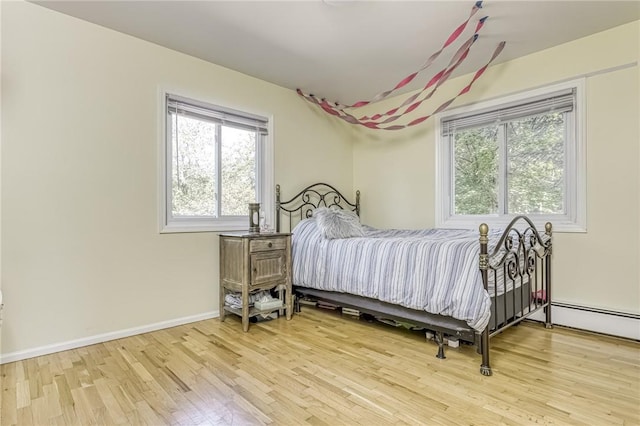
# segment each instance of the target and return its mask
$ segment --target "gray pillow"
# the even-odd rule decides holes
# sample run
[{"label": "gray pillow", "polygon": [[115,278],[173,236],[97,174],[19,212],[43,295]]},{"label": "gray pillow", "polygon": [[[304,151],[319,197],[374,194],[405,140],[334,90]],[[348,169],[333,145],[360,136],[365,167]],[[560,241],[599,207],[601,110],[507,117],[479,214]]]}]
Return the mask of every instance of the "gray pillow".
[{"label": "gray pillow", "polygon": [[349,211],[336,207],[331,208],[319,207],[313,213],[313,217],[316,218],[318,226],[323,236],[328,239],[334,239],[356,237],[363,237],[364,233],[358,217],[355,212]]}]

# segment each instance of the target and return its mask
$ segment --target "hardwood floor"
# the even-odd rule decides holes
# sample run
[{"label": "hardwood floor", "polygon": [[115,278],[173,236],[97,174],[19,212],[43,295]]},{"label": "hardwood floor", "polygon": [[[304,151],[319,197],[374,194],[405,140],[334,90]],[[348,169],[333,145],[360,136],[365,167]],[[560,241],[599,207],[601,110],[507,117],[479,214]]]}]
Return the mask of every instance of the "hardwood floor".
[{"label": "hardwood floor", "polygon": [[640,425],[640,343],[561,328],[548,330],[539,324],[525,323],[492,339],[492,377],[479,375],[480,357],[470,345],[446,350],[447,360],[435,359],[436,344],[424,340],[424,334],[358,320],[307,307],[290,322],[281,319],[252,325],[248,333],[242,333],[240,321],[232,315],[223,323],[215,319],[3,365],[1,425],[98,424],[196,425],[201,424],[241,425],[245,424],[318,425],[452,424],[456,425],[539,424]]}]

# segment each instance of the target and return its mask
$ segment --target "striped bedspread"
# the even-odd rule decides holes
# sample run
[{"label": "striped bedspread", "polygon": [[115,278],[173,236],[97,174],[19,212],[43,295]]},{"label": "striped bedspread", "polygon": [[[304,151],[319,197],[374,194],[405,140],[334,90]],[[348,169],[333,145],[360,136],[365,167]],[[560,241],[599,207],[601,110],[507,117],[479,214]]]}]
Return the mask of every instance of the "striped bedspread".
[{"label": "striped bedspread", "polygon": [[482,331],[487,325],[490,315],[490,297],[483,287],[478,267],[479,245],[477,232],[466,230],[380,230],[365,226],[365,237],[329,240],[321,236],[315,218],[302,220],[293,231],[292,260],[293,285],[331,291],[349,293],[376,299],[410,308],[453,317],[464,321],[475,330]]}]

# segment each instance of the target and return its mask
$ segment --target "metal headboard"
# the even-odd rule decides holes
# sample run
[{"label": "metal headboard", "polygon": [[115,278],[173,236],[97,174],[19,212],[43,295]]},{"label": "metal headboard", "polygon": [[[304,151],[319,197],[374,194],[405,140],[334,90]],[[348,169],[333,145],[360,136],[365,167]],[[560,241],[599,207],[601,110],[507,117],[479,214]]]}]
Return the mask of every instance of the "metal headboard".
[{"label": "metal headboard", "polygon": [[316,183],[307,187],[290,199],[285,201],[281,201],[280,185],[276,185],[276,231],[280,232],[283,218],[288,219],[289,233],[297,223],[303,219],[311,217],[314,210],[319,207],[337,207],[353,211],[359,216],[360,212],[360,190],[356,191],[356,198],[355,203],[351,202],[334,187],[325,183]]}]

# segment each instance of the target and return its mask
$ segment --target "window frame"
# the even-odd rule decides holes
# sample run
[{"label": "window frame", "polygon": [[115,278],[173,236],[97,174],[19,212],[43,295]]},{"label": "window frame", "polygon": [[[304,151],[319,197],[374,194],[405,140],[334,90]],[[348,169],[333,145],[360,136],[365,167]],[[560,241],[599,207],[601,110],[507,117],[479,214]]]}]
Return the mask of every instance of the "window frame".
[{"label": "window frame", "polygon": [[[532,99],[569,89],[575,89],[574,107],[571,122],[567,126],[567,137],[574,140],[565,143],[565,214],[528,214],[538,229],[544,229],[545,222],[551,222],[554,231],[567,232],[586,232],[586,143],[585,120],[586,116],[585,99],[585,79],[581,78],[467,105],[439,113],[435,118],[436,156],[435,227],[452,228],[475,229],[483,222],[492,227],[505,227],[516,214],[466,215],[456,215],[454,203],[454,161],[452,147],[447,136],[443,136],[443,121],[454,116],[461,116],[488,112],[514,105],[525,104]],[[504,176],[501,176],[500,196],[504,195],[505,188],[503,184]],[[503,175],[504,159],[501,158],[499,166]]]},{"label": "window frame", "polygon": [[236,113],[259,117],[267,122],[267,134],[257,138],[256,145],[256,202],[261,203],[261,209],[264,213],[266,226],[271,226],[275,209],[274,174],[273,115],[262,112],[253,111],[246,107],[228,106],[199,94],[186,94],[182,91],[160,88],[158,96],[159,135],[158,164],[158,225],[160,233],[211,232],[221,232],[249,230],[249,221],[248,206],[246,215],[238,216],[225,216],[218,218],[213,218],[200,216],[190,217],[172,217],[172,143],[167,108],[167,97],[170,96],[187,100],[219,112],[232,111]]}]

